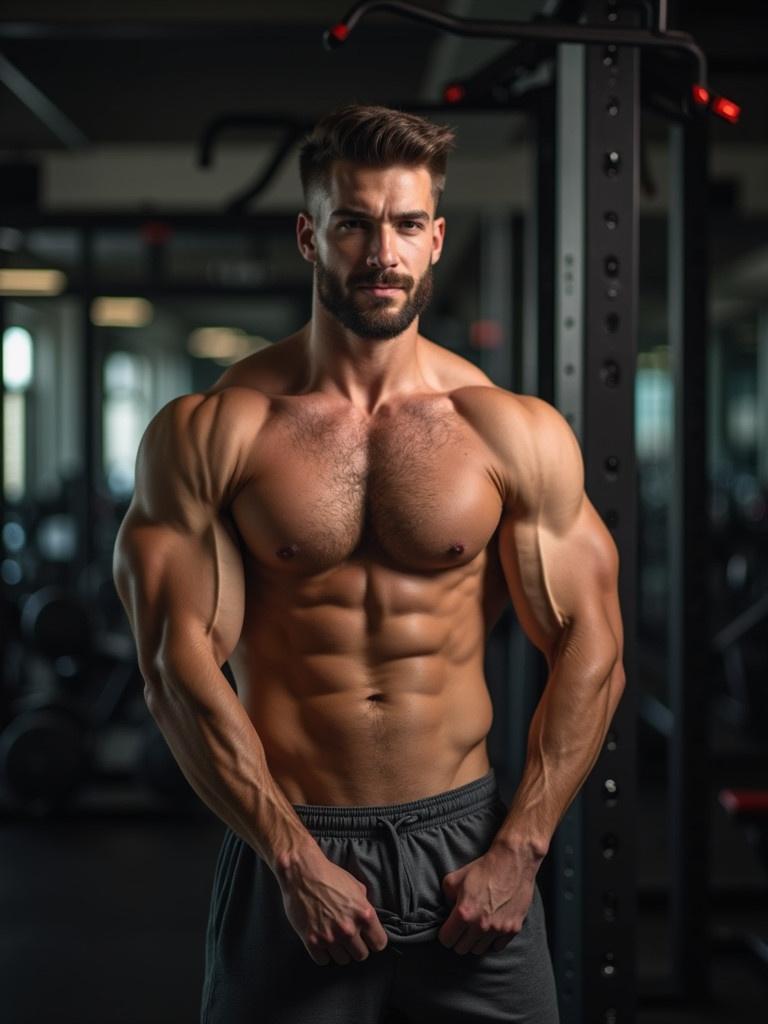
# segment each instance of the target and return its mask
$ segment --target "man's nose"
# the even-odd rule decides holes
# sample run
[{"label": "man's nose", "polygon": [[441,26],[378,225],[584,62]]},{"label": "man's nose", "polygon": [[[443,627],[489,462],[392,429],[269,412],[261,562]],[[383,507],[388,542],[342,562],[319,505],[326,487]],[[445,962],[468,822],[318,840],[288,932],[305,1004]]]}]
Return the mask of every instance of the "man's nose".
[{"label": "man's nose", "polygon": [[368,265],[382,268],[395,266],[398,260],[395,243],[394,233],[388,226],[384,225],[372,233],[370,246],[367,261]]}]

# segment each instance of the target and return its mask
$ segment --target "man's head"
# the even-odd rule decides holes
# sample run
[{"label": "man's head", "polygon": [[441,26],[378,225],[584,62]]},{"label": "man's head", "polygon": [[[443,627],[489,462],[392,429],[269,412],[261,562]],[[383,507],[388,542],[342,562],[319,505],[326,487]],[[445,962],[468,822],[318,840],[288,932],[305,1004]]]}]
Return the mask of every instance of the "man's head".
[{"label": "man's head", "polygon": [[455,134],[448,126],[438,125],[416,115],[385,107],[353,104],[334,111],[322,118],[305,140],[300,151],[299,166],[306,209],[313,212],[314,202],[319,193],[328,191],[332,166],[336,160],[373,168],[385,168],[394,166],[425,167],[429,172],[432,184],[433,215],[445,186],[448,153],[453,149]]},{"label": "man's head", "polygon": [[454,132],[417,116],[383,107],[353,105],[334,112],[322,119],[305,141],[300,154],[300,170],[306,205],[298,217],[297,236],[301,255],[315,265],[317,295],[324,308],[351,331],[363,338],[386,339],[402,333],[426,306],[432,294],[432,266],[440,256],[446,221],[434,215],[445,184],[447,156],[453,144]]}]

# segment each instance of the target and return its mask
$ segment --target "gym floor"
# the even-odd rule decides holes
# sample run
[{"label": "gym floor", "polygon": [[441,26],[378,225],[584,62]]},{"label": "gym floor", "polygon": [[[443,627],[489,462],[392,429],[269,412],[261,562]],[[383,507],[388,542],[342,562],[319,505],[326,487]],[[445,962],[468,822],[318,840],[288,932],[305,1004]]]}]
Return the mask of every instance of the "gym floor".
[{"label": "gym floor", "polygon": [[[0,875],[0,986],[5,1024],[43,1024],[54,1019],[59,1024],[192,1024],[198,1019],[202,969],[203,937],[215,859],[224,826],[201,804],[190,813],[172,814],[158,799],[133,788],[129,792],[99,788],[84,792],[67,816],[40,821],[7,814],[0,821],[0,840],[4,869]],[[636,1024],[726,1024],[763,1019],[768,978],[743,955],[714,953],[710,978],[712,998],[700,1006],[683,1008],[642,998]],[[745,926],[768,934],[768,890],[757,857],[715,809],[713,816],[712,876],[719,891],[733,896],[713,902],[714,926]],[[644,874],[640,886],[653,892],[664,878],[664,806],[661,791],[642,794],[638,856]],[[638,937],[641,992],[648,989],[647,979],[664,974],[669,936],[663,913],[640,910]]]}]

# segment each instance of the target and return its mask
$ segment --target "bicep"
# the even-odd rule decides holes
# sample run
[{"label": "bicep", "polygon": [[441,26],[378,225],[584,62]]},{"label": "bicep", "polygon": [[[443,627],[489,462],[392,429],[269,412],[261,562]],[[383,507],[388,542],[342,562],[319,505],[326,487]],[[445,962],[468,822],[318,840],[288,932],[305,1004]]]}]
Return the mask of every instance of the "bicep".
[{"label": "bicep", "polygon": [[564,635],[570,631],[571,643],[580,644],[586,669],[593,659],[609,660],[622,653],[623,639],[617,592],[618,554],[614,541],[587,497],[584,493],[579,508],[571,524],[566,529],[554,530],[543,523],[540,516],[516,516],[508,512],[502,521],[500,540],[500,555],[512,602],[522,627],[535,646],[543,652],[550,664]]},{"label": "bicep", "polygon": [[244,571],[239,549],[217,516],[213,518],[201,529],[194,532],[147,518],[135,510],[128,513],[120,529],[115,547],[114,564],[115,581],[134,631],[140,664],[145,675],[153,674],[161,663],[176,651],[199,645],[201,650],[210,651],[219,667],[227,660],[239,640],[243,623],[245,596]]},{"label": "bicep", "polygon": [[571,650],[576,650],[586,669],[598,658],[601,665],[622,654],[623,640],[617,590],[619,562],[615,542],[585,492],[583,460],[578,440],[564,417],[555,408],[540,400],[529,397],[524,401],[525,417],[521,422],[525,455],[514,466],[515,490],[505,507],[500,540],[500,553],[511,596],[521,624],[533,643],[544,653],[550,663],[566,635]]},{"label": "bicep", "polygon": [[236,461],[221,438],[228,436],[219,423],[220,405],[216,400],[200,400],[198,396],[183,396],[164,407],[147,427],[137,455],[136,486],[131,505],[117,535],[112,574],[134,630],[142,670],[153,671],[164,656],[186,644],[208,648],[221,666],[239,640],[244,610],[244,572],[240,551],[218,515],[233,482]]}]

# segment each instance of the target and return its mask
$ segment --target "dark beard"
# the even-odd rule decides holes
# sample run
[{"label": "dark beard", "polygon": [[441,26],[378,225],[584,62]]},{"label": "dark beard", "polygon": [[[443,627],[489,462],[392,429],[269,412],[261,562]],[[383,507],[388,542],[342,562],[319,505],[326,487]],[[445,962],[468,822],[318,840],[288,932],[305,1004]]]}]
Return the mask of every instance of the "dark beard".
[{"label": "dark beard", "polygon": [[[351,280],[346,291],[339,277],[325,266],[318,257],[315,263],[318,298],[326,309],[345,327],[360,337],[372,340],[386,340],[397,336],[407,329],[416,317],[420,315],[430,302],[433,292],[432,266],[428,267],[414,289],[411,277],[395,277],[387,272]],[[363,284],[399,285],[405,289],[407,297],[401,309],[396,312],[389,312],[390,300],[385,297],[367,299],[366,309],[358,305],[356,287]]]}]

